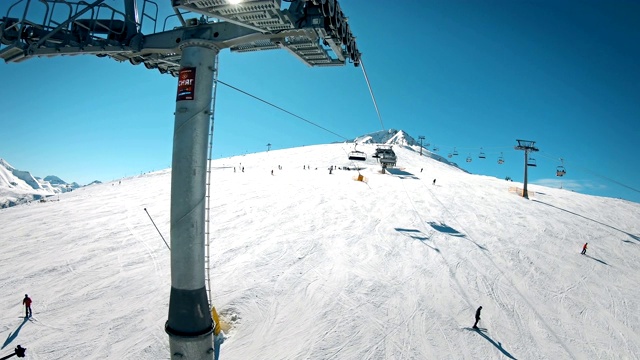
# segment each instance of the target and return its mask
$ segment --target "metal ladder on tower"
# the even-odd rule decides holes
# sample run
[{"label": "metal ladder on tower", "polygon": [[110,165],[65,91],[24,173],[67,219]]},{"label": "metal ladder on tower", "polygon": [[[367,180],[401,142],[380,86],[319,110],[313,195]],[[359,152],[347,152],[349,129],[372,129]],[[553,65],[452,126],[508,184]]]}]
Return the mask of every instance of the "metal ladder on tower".
[{"label": "metal ladder on tower", "polygon": [[218,56],[217,54],[214,60],[213,85],[212,99],[210,113],[210,122],[208,155],[207,168],[206,196],[205,219],[205,283],[208,296],[209,309],[212,309],[212,294],[210,270],[211,270],[211,237],[210,224],[211,226],[210,213],[211,187],[212,162],[213,142],[214,120],[216,96],[217,91],[218,69]]}]

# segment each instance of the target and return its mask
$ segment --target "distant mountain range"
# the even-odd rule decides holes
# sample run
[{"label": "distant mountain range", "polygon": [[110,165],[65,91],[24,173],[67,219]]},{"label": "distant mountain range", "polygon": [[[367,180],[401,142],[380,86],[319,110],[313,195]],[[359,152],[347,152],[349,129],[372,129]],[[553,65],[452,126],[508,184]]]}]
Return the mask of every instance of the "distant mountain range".
[{"label": "distant mountain range", "polygon": [[[0,208],[4,208],[31,201],[45,199],[56,194],[71,191],[82,186],[74,182],[68,183],[56,176],[52,175],[46,176],[44,179],[34,176],[28,171],[19,170],[10,165],[6,160],[0,158]],[[95,181],[90,184],[99,183],[99,181]]]}]

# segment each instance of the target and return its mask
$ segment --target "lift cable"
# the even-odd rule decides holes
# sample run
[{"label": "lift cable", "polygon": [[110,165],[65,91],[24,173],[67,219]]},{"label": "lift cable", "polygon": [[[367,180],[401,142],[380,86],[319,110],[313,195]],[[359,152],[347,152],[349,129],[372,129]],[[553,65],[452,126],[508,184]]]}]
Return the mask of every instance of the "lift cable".
[{"label": "lift cable", "polygon": [[373,93],[373,91],[367,74],[365,68],[363,60],[361,58],[360,62],[360,65],[362,69],[371,97],[376,111],[379,119],[382,130],[385,130],[382,118],[378,107],[377,102]]},{"label": "lift cable", "polygon": [[[304,118],[289,111],[270,102],[249,93],[236,87],[226,83],[218,79],[214,82],[221,84],[255,99],[273,107],[308,123],[319,128],[336,136],[346,141],[349,140],[345,137],[332,131]],[[352,160],[352,163],[359,173],[358,166]],[[345,152],[345,155],[348,155],[348,153],[343,147],[341,151]]]},{"label": "lift cable", "polygon": [[268,101],[262,99],[258,97],[240,89],[224,82],[218,79],[216,82],[235,90],[264,103],[282,111],[301,120],[306,122],[338,137],[345,140],[349,140],[347,138],[315,123],[302,117],[291,112]]},{"label": "lift cable", "polygon": [[[590,174],[608,181],[638,193],[640,193],[640,190],[603,175],[596,172],[590,169],[577,165],[574,163],[570,163],[570,168],[577,168],[582,170]],[[541,151],[540,154],[544,157],[555,160],[559,160],[560,157],[547,153]],[[561,158],[564,162],[564,165],[567,165],[567,160],[564,156]]]}]

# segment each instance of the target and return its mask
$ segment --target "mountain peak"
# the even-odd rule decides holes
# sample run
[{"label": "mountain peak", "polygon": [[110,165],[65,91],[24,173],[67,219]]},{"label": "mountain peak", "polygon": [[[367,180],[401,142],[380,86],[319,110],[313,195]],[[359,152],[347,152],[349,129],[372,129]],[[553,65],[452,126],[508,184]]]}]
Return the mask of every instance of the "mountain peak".
[{"label": "mountain peak", "polygon": [[401,145],[414,146],[419,144],[403,130],[389,129],[387,130],[382,130],[360,136],[354,139],[353,142],[358,143],[380,144],[391,145]]},{"label": "mountain peak", "polygon": [[2,158],[0,158],[0,166],[4,167],[5,168],[10,171],[14,170],[14,168],[7,162]]}]

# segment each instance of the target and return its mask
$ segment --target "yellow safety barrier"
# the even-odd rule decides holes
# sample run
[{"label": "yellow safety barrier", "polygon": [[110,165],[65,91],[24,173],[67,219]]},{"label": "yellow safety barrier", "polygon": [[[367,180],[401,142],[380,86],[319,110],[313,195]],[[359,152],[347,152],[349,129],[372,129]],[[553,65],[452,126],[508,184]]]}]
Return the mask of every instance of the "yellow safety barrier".
[{"label": "yellow safety barrier", "polygon": [[[523,189],[518,187],[509,187],[509,192],[513,193],[517,193],[519,196],[523,196]],[[533,197],[535,194],[535,192],[528,190],[527,192],[529,197]]]}]

